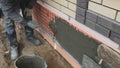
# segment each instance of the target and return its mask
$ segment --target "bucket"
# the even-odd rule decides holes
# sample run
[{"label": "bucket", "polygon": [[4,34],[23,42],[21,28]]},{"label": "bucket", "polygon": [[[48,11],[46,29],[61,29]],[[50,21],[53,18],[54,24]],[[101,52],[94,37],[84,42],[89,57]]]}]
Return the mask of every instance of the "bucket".
[{"label": "bucket", "polygon": [[18,58],[15,62],[15,68],[47,68],[47,64],[46,63],[42,57],[34,56],[22,56]]}]

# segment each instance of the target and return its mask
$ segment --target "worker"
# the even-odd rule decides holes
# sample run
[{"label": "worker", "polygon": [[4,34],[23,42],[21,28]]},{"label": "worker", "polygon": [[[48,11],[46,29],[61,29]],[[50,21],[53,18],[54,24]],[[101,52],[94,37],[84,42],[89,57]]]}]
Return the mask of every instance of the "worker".
[{"label": "worker", "polygon": [[[4,15],[4,19],[6,30],[6,34],[8,38],[8,39],[10,42],[10,51],[11,59],[14,60],[18,57],[18,44],[16,36],[15,25],[14,23],[17,22],[24,26],[25,28],[26,38],[30,41],[36,45],[40,45],[40,41],[33,36],[33,29],[27,25],[30,21],[31,23],[32,17],[29,15],[28,17],[26,11],[27,13],[28,9],[32,9],[33,6],[35,2],[35,0],[34,1],[32,0],[0,0],[0,3],[2,11]],[[20,10],[22,10],[23,16],[20,15]]]}]

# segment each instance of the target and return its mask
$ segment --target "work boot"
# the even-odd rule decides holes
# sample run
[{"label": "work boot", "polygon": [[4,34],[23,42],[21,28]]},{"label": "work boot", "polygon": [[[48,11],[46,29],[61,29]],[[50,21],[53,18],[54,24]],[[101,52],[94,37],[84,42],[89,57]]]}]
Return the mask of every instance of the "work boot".
[{"label": "work boot", "polygon": [[17,59],[18,55],[18,47],[10,47],[11,49],[11,59],[13,60]]},{"label": "work boot", "polygon": [[36,45],[40,45],[41,44],[39,40],[36,38],[35,39],[34,33],[34,29],[33,28],[29,26],[25,26],[25,31],[27,40],[31,42]]},{"label": "work boot", "polygon": [[39,45],[41,44],[40,41],[33,36],[29,37],[28,36],[27,40],[38,46]]}]

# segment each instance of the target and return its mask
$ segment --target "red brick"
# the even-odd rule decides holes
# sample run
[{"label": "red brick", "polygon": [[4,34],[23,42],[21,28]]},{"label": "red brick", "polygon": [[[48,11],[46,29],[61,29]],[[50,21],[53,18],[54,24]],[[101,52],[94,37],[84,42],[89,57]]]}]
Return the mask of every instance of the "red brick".
[{"label": "red brick", "polygon": [[51,21],[56,17],[55,14],[46,9],[40,5],[38,4],[36,4],[33,9],[33,18],[45,28],[47,32],[49,32],[52,36],[54,33],[53,34],[52,30],[49,26],[50,21]]}]

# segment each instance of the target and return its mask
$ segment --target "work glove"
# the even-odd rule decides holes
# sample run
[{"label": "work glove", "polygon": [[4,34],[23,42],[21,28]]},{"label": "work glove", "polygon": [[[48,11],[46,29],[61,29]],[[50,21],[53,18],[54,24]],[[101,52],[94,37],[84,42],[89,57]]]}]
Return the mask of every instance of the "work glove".
[{"label": "work glove", "polygon": [[32,9],[26,8],[25,8],[24,12],[25,16],[29,17],[30,16],[31,18],[32,14]]}]

